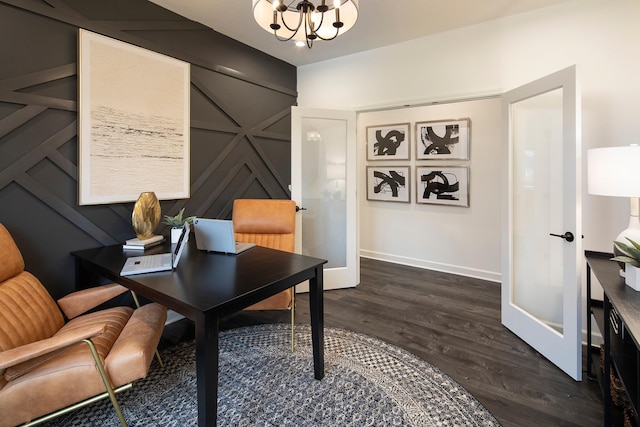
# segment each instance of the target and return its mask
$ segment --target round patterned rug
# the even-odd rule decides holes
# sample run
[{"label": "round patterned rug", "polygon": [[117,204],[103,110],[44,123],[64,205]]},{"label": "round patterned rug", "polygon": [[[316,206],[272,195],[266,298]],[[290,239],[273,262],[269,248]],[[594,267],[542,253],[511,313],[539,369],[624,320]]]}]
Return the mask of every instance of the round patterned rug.
[{"label": "round patterned rug", "polygon": [[[320,381],[314,380],[310,326],[296,325],[296,351],[291,353],[289,324],[251,326],[222,332],[220,339],[220,368],[218,403],[218,426],[499,426],[498,422],[477,400],[447,375],[404,350],[374,338],[341,329],[325,327],[325,378]],[[162,368],[154,361],[147,378],[135,382],[133,388],[117,395],[129,426],[197,426],[195,351],[194,342],[185,342],[160,352],[166,365]],[[48,426],[118,426],[119,422],[108,399],[56,419]]]}]

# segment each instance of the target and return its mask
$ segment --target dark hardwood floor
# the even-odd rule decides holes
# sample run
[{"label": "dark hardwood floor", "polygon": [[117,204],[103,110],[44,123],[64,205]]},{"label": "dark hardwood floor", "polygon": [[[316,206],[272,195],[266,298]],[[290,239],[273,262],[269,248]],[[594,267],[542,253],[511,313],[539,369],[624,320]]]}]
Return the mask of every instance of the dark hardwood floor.
[{"label": "dark hardwood floor", "polygon": [[[500,285],[492,282],[415,268],[363,258],[361,262],[361,282],[356,288],[325,291],[325,326],[344,328],[373,336],[403,348],[442,370],[466,389],[488,409],[503,426],[601,426],[603,422],[603,405],[601,392],[597,382],[588,380],[585,373],[582,383],[574,381],[504,327],[500,321]],[[244,312],[227,319],[221,327],[229,328],[250,324],[270,322],[287,322],[289,312]],[[296,306],[296,323],[309,323],[308,298],[306,294],[298,294]]]}]

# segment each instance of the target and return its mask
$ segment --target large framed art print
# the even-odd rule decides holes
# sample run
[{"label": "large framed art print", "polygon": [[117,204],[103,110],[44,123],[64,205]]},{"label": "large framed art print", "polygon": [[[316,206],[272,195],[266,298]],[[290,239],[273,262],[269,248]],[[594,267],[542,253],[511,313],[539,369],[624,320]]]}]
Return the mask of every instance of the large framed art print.
[{"label": "large framed art print", "polygon": [[189,63],[98,34],[80,29],[79,34],[79,205],[116,203],[135,201],[142,192],[154,192],[160,200],[189,198],[190,108],[190,68]]}]

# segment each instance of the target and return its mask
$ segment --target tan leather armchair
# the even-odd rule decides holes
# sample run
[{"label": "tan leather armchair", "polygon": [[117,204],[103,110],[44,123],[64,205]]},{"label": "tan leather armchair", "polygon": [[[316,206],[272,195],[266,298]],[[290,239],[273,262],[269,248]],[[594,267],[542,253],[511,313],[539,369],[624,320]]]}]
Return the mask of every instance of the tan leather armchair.
[{"label": "tan leather armchair", "polygon": [[[235,238],[237,242],[253,243],[257,245],[289,252],[293,252],[295,244],[295,220],[296,206],[294,201],[288,200],[262,199],[238,199],[234,201],[232,219],[234,228]],[[287,309],[291,310],[291,333],[292,351],[294,347],[295,303],[295,287],[286,290],[247,308],[247,310],[258,310]]]},{"label": "tan leather armchair", "polygon": [[128,290],[123,286],[112,284],[73,293],[55,302],[37,278],[25,270],[25,265],[21,253],[6,228],[0,223],[0,426],[33,425],[93,402],[99,398],[110,398],[122,425],[127,425],[114,393],[130,387],[132,381],[146,376],[158,344],[166,319],[166,308],[154,303],[145,305],[135,310],[129,307],[117,307],[79,315]]}]

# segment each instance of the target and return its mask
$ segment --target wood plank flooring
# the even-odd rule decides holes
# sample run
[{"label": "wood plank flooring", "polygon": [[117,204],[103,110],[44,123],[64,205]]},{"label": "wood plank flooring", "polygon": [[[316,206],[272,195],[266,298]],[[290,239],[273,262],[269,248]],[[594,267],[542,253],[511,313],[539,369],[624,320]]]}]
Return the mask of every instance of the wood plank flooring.
[{"label": "wood plank flooring", "polygon": [[[574,381],[504,327],[500,321],[500,284],[491,282],[362,258],[361,263],[361,283],[354,289],[325,291],[325,325],[343,328],[373,336],[403,348],[445,372],[477,398],[498,420],[504,426],[601,426],[603,422],[603,407],[602,396],[597,382],[588,380],[584,374],[582,383]],[[267,322],[288,322],[289,312],[243,312],[226,320],[221,328]],[[306,294],[299,294],[297,299],[296,323],[309,323],[308,299]]]}]

